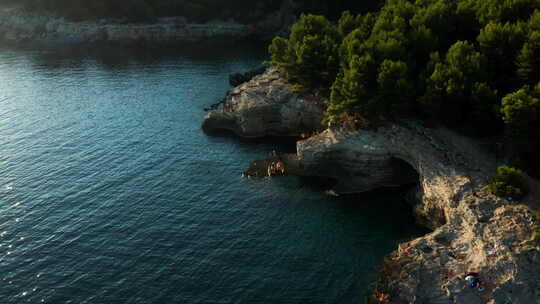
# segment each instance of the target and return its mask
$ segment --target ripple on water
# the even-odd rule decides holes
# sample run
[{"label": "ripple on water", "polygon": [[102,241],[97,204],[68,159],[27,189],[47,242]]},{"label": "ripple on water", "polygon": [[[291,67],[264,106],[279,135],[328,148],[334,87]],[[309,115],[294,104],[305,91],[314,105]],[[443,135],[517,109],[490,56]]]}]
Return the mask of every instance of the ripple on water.
[{"label": "ripple on water", "polygon": [[201,133],[200,122],[204,107],[222,98],[228,87],[227,74],[256,66],[263,59],[245,46],[232,49],[176,50],[173,54],[129,53],[50,52],[15,51],[0,48],[0,229],[0,263],[3,286],[0,290],[1,303],[232,303],[350,303],[361,298],[373,276],[373,269],[400,239],[409,235],[410,222],[401,209],[379,208],[383,204],[398,204],[400,193],[381,193],[351,198],[330,198],[292,178],[257,180],[244,180],[239,176],[248,162],[280,148],[276,143],[244,142],[229,138],[210,138]]}]

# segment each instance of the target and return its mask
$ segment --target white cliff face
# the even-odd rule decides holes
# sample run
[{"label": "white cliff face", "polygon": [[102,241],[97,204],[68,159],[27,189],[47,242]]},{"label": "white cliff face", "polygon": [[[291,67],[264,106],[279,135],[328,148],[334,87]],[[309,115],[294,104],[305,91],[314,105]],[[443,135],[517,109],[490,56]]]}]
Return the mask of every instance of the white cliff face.
[{"label": "white cliff face", "polygon": [[[447,221],[444,211],[445,206],[455,206],[457,199],[452,193],[458,193],[463,189],[472,187],[469,171],[471,167],[466,167],[467,173],[455,163],[471,163],[475,161],[466,159],[480,151],[460,151],[462,146],[450,140],[460,138],[447,130],[431,130],[415,124],[391,125],[374,130],[340,131],[330,129],[307,140],[298,142],[297,147],[299,158],[308,174],[313,175],[321,174],[338,179],[337,190],[341,192],[363,192],[386,186],[402,185],[406,182],[418,181],[424,202],[417,211],[418,215],[423,214],[434,222],[442,223]],[[483,160],[484,166],[475,169],[487,172],[486,177],[494,165],[493,161],[490,166]],[[433,190],[442,188],[447,192],[441,193]],[[321,165],[329,168],[327,170],[320,170]],[[410,175],[413,169],[418,176]],[[469,142],[468,149],[472,149]]]},{"label": "white cliff face", "polygon": [[[339,182],[335,189],[350,192],[363,191],[399,182],[399,170],[388,168],[395,165],[397,160],[406,163],[418,173],[419,192],[414,211],[420,223],[435,230],[431,233],[402,246],[386,259],[379,285],[379,291],[390,295],[393,303],[540,303],[540,253],[537,246],[530,241],[535,225],[531,210],[523,205],[494,197],[486,191],[486,184],[495,170],[496,162],[471,140],[443,129],[437,130],[425,128],[416,123],[399,124],[391,125],[372,130],[347,131],[329,130],[297,144],[298,156],[307,174],[322,175],[336,178]],[[483,292],[466,286],[462,275],[468,271],[479,272],[482,280],[487,284]]]},{"label": "white cliff face", "polygon": [[202,128],[207,132],[226,130],[231,131],[242,137],[262,137],[270,135],[289,136],[299,136],[303,134],[309,134],[315,130],[323,128],[322,123],[325,106],[312,95],[303,95],[293,92],[292,85],[283,80],[279,70],[275,68],[269,68],[264,74],[256,76],[251,80],[229,91],[221,109],[210,112],[204,119]]}]

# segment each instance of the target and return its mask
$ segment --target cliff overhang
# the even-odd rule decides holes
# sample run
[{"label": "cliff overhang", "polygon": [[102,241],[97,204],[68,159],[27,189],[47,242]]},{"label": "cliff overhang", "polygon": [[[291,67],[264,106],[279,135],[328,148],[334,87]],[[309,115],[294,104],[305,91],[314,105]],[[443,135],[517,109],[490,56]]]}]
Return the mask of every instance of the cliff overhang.
[{"label": "cliff overhang", "polygon": [[[418,186],[414,207],[414,213],[419,223],[432,229],[431,233],[404,244],[387,256],[376,285],[376,291],[390,296],[389,303],[527,303],[539,303],[540,295],[540,247],[531,240],[536,224],[530,207],[537,193],[520,202],[496,197],[489,193],[486,186],[498,165],[497,159],[476,141],[443,128],[427,128],[419,122],[407,121],[396,123],[390,123],[366,130],[330,128],[318,133],[319,124],[308,125],[315,134],[297,143],[297,153],[253,162],[246,174],[265,175],[267,164],[282,161],[288,173],[293,175],[329,177],[337,181],[334,193],[364,192],[381,187],[417,182]],[[319,104],[318,116],[313,116],[313,121],[323,115],[323,106],[315,99],[313,103],[303,102],[280,75],[278,69],[270,68],[266,73],[230,91],[223,109],[209,113],[203,124],[204,130],[227,129],[244,137],[259,137],[271,134],[294,134],[300,120],[272,119],[268,117],[282,117],[285,110],[295,106],[296,114],[310,112],[312,104]],[[482,291],[467,286],[462,276],[469,271],[478,272],[484,285]],[[540,187],[533,187],[533,192],[540,192]]]},{"label": "cliff overhang", "polygon": [[205,132],[210,133],[218,131],[230,131],[239,136],[249,138],[271,136],[283,136],[302,137],[310,134],[315,130],[319,130],[325,128],[321,123],[324,115],[325,107],[314,94],[301,94],[294,91],[293,86],[284,80],[279,69],[272,67],[262,74],[228,91],[227,96],[217,109],[211,111],[204,117],[202,127]]}]

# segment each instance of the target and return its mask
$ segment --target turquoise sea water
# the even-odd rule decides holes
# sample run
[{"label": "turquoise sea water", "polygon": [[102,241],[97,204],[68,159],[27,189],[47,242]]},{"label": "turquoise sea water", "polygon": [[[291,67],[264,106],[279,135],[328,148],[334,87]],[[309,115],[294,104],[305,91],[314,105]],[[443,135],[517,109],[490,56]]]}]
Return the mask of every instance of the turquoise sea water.
[{"label": "turquoise sea water", "polygon": [[360,303],[373,277],[373,270],[394,247],[413,230],[411,220],[401,202],[402,193],[386,191],[346,198],[332,198],[323,195],[320,190],[294,178],[278,178],[256,181],[242,179],[240,175],[251,159],[260,158],[273,149],[286,149],[278,143],[248,142],[231,137],[208,137],[199,129],[205,107],[221,98],[228,88],[227,74],[256,66],[264,56],[247,45],[229,49],[190,49],[158,54],[154,50],[135,54],[126,50],[95,52],[82,49],[67,51],[37,51],[0,48],[0,303]]}]

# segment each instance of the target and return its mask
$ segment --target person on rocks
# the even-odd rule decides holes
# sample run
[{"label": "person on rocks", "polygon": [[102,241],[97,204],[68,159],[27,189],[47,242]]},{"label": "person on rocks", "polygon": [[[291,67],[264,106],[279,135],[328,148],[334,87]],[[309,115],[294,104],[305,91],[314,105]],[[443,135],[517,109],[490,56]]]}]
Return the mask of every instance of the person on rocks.
[{"label": "person on rocks", "polygon": [[281,174],[285,174],[285,164],[281,161],[279,161],[276,165],[275,169],[277,172],[281,172]]},{"label": "person on rocks", "polygon": [[275,172],[274,162],[272,162],[268,165],[267,172],[268,176],[271,177]]},{"label": "person on rocks", "polygon": [[466,281],[468,286],[472,288],[477,288],[481,287],[482,284],[480,279],[479,277],[479,273],[475,272],[467,272],[465,275],[465,281]]}]

